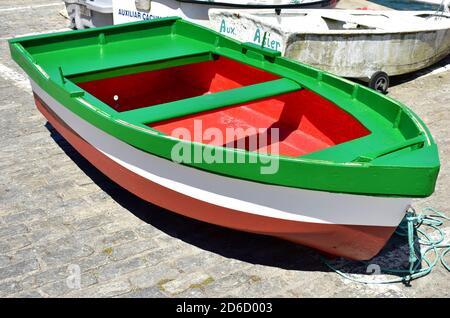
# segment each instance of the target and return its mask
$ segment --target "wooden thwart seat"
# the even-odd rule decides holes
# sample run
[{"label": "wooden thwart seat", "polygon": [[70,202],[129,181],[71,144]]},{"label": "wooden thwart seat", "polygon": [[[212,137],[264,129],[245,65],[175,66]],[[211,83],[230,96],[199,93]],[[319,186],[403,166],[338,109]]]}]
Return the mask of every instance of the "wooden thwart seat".
[{"label": "wooden thwart seat", "polygon": [[130,122],[147,124],[202,112],[216,109],[228,106],[240,104],[277,95],[294,91],[301,89],[301,85],[295,81],[285,78],[274,80],[224,91],[194,97],[161,104],[137,109],[123,112],[117,115],[121,120]]}]

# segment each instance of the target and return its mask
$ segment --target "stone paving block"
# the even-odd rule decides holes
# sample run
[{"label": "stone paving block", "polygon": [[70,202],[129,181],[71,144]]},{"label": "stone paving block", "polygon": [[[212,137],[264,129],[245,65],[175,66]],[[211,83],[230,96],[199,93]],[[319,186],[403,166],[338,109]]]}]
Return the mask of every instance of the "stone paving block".
[{"label": "stone paving block", "polygon": [[115,246],[124,243],[136,240],[137,239],[137,235],[131,230],[123,230],[108,235],[103,238],[101,242],[102,242],[102,245],[107,246]]},{"label": "stone paving block", "polygon": [[3,237],[8,236],[12,236],[25,233],[28,232],[28,228],[23,224],[19,224],[13,225],[7,224],[9,225],[1,226],[0,229],[0,239]]},{"label": "stone paving block", "polygon": [[102,229],[104,232],[109,234],[125,230],[129,230],[129,229],[133,228],[134,232],[139,236],[139,234],[137,231],[136,226],[140,225],[142,221],[138,220],[134,221],[129,219],[125,222],[124,223],[121,219],[119,220],[115,220],[112,222],[102,226]]},{"label": "stone paving block", "polygon": [[95,253],[89,256],[77,261],[75,264],[80,266],[82,272],[83,272],[99,268],[109,263],[110,261],[109,257],[105,253],[99,252],[101,253]]},{"label": "stone paving block", "polygon": [[[287,292],[290,297],[302,298],[313,297],[330,297],[334,295],[338,297],[343,297],[342,290],[345,290],[346,286],[344,282],[333,273],[326,273],[322,275],[318,273],[314,273],[315,279],[310,281],[305,282],[301,282],[295,287],[287,291]],[[327,282],[323,284],[322,280]]]},{"label": "stone paving block", "polygon": [[39,287],[46,284],[67,278],[69,274],[70,274],[68,270],[68,266],[61,266],[61,267],[46,269],[48,270],[38,272],[32,275],[28,276],[22,280],[22,286],[26,289],[30,289]]},{"label": "stone paving block", "polygon": [[275,292],[284,291],[284,289],[290,286],[288,282],[281,277],[262,277],[255,275],[251,275],[249,280],[245,283],[237,288],[228,292],[228,295],[235,297],[251,297],[249,298],[258,297],[273,297]]},{"label": "stone paving block", "polygon": [[199,273],[195,272],[197,273],[181,274],[175,279],[161,284],[159,284],[160,289],[166,293],[174,295],[178,294],[188,289],[203,288],[208,285],[215,281],[213,278],[207,274],[203,273]]},{"label": "stone paving block", "polygon": [[181,248],[177,245],[173,245],[173,246],[164,247],[156,250],[153,250],[143,255],[142,257],[144,257],[146,261],[149,266],[153,266],[157,265],[161,263],[167,262],[172,259],[179,257],[181,255],[186,255],[188,252],[185,250],[179,249]]},{"label": "stone paving block", "polygon": [[71,231],[66,227],[61,224],[58,226],[51,226],[34,231],[28,235],[29,240],[35,244],[48,244],[56,241],[70,235]]},{"label": "stone paving block", "polygon": [[252,279],[252,276],[244,272],[236,272],[229,275],[216,280],[210,284],[204,287],[205,294],[209,297],[220,297],[221,295],[225,295],[240,286]]},{"label": "stone paving block", "polygon": [[136,230],[135,230],[139,237],[144,238],[151,239],[159,235],[160,235],[160,231],[158,230],[154,227],[149,224],[143,223],[142,223],[137,226]]},{"label": "stone paving block", "polygon": [[10,251],[19,249],[30,245],[31,243],[26,236],[22,235],[17,235],[19,236],[12,236],[4,239],[0,241],[0,254],[4,254],[10,252]]},{"label": "stone paving block", "polygon": [[161,282],[167,282],[175,279],[180,273],[179,271],[173,268],[169,267],[157,266],[151,267],[146,267],[140,270],[136,271],[129,275],[129,280],[135,289],[145,289],[153,286],[160,287]]},{"label": "stone paving block", "polygon": [[82,231],[73,234],[75,239],[78,243],[88,245],[97,252],[101,252],[106,254],[110,256],[116,246],[129,242],[131,242],[137,239],[137,237],[134,232],[130,230],[126,230],[120,231],[113,233],[104,233],[104,232],[101,226]]},{"label": "stone paving block", "polygon": [[93,205],[98,204],[102,204],[106,201],[109,201],[110,199],[110,195],[103,191],[98,191],[100,192],[90,193],[89,195],[85,196],[85,199]]},{"label": "stone paving block", "polygon": [[204,269],[215,266],[217,263],[221,261],[221,257],[213,253],[203,252],[199,251],[197,253],[179,257],[172,260],[170,260],[170,264],[174,267],[178,268],[181,272],[192,272]]},{"label": "stone paving block", "polygon": [[22,281],[22,287],[25,289],[31,289],[39,287],[45,285],[49,286],[53,283],[56,283],[60,281],[66,281],[74,274],[73,270],[73,266],[79,266],[80,280],[82,286],[88,286],[96,283],[96,279],[92,272],[85,272],[90,269],[82,264],[70,264],[60,267],[50,268],[44,271],[38,272],[32,275],[26,276]]},{"label": "stone paving block", "polygon": [[59,226],[66,228],[68,224],[69,225],[74,218],[74,216],[72,215],[63,214],[59,213],[53,214],[53,209],[52,211],[48,211],[49,216],[44,219],[42,219],[32,222],[31,222],[26,225],[30,228],[30,232],[45,230]]},{"label": "stone paving block", "polygon": [[33,290],[28,290],[30,291],[23,291],[18,293],[12,294],[7,297],[11,298],[41,298],[45,296],[43,295],[37,291]]},{"label": "stone paving block", "polygon": [[38,254],[36,250],[32,247],[28,247],[21,249],[8,252],[6,255],[1,255],[0,258],[0,267],[5,267],[8,265],[12,265],[27,260],[36,259],[38,258]]},{"label": "stone paving block", "polygon": [[39,287],[39,290],[44,294],[50,297],[60,297],[65,295],[71,292],[84,289],[97,283],[96,277],[91,273],[85,273],[81,275],[80,284],[79,286],[74,286],[67,282],[67,279],[65,279],[50,283]]},{"label": "stone paving block", "polygon": [[[94,250],[96,250],[100,248],[101,243],[105,236],[105,234],[102,229],[98,227],[94,227],[83,231],[72,231],[70,236],[66,238],[72,240],[77,243],[89,246]],[[70,229],[70,224],[69,227]]]},{"label": "stone paving block", "polygon": [[47,246],[41,247],[40,248],[41,257],[44,262],[49,265],[58,264],[63,264],[65,263],[70,264],[81,258],[86,257],[93,254],[94,250],[90,247],[86,245],[79,244],[75,242],[67,240],[59,240],[58,242]]},{"label": "stone paving block", "polygon": [[150,287],[143,289],[135,290],[129,293],[121,295],[120,297],[129,298],[166,298],[167,296],[162,293],[158,288],[154,287]]},{"label": "stone paving block", "polygon": [[9,256],[5,255],[0,255],[0,268],[6,267],[10,262],[11,258]]},{"label": "stone paving block", "polygon": [[9,295],[20,292],[22,289],[20,282],[15,281],[12,281],[8,282],[0,283],[0,297],[8,296]]},{"label": "stone paving block", "polygon": [[173,246],[173,245],[178,243],[181,247],[182,245],[184,246],[188,249],[192,249],[191,245],[187,244],[175,237],[167,234],[163,232],[161,233],[160,231],[159,235],[154,236],[153,239],[159,246],[164,247],[168,247]]},{"label": "stone paving block", "polygon": [[0,268],[0,281],[10,278],[16,278],[21,276],[21,275],[29,273],[39,269],[39,264],[37,260],[35,259],[31,259],[33,260],[28,260],[11,265],[10,265],[6,267]]},{"label": "stone paving block", "polygon": [[252,265],[242,261],[234,259],[223,259],[217,262],[212,266],[205,269],[206,272],[217,279],[227,276],[235,272],[247,272]]},{"label": "stone paving block", "polygon": [[[94,185],[79,186],[75,184],[73,180],[71,180],[72,186],[72,187],[71,191],[64,191],[60,193],[62,199],[65,200],[69,200],[73,199],[82,198],[87,195],[92,193],[93,192],[99,191],[99,190],[98,186]],[[73,175],[77,175],[79,173],[78,171],[74,171]],[[65,166],[64,168],[60,170],[64,170]]]},{"label": "stone paving block", "polygon": [[108,216],[104,215],[97,215],[90,217],[77,221],[73,224],[71,226],[77,231],[87,230],[92,228],[96,228],[102,225],[112,222],[112,221]]},{"label": "stone paving block", "polygon": [[128,293],[132,291],[131,284],[126,280],[117,280],[113,281],[110,281],[106,283],[102,284],[97,284],[90,287],[80,290],[72,291],[64,296],[71,297],[96,298],[111,297],[123,295]]},{"label": "stone paving block", "polygon": [[206,298],[207,296],[203,289],[204,288],[189,288],[182,292],[175,295],[173,296],[180,298]]},{"label": "stone paving block", "polygon": [[130,257],[134,255],[138,255],[147,251],[152,250],[159,247],[154,241],[150,240],[145,240],[143,241],[134,241],[130,242],[111,248],[111,258],[115,260],[121,260]]},{"label": "stone paving block", "polygon": [[15,213],[6,215],[2,217],[4,221],[8,224],[10,224],[28,222],[41,219],[45,217],[46,216],[46,212],[44,210],[40,209],[36,209],[32,210],[26,211],[19,213]]},{"label": "stone paving block", "polygon": [[146,266],[146,261],[141,257],[134,257],[136,258],[129,259],[122,261],[116,262],[112,262],[106,265],[95,270],[96,274],[98,278],[99,282],[102,282],[110,280],[131,272]]}]

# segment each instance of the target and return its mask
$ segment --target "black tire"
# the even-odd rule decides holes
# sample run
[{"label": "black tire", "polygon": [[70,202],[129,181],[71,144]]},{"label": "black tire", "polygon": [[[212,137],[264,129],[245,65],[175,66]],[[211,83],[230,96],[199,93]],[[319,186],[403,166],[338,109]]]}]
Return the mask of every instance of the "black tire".
[{"label": "black tire", "polygon": [[77,30],[75,19],[76,18],[72,18],[70,24],[70,26],[69,27],[74,30]]},{"label": "black tire", "polygon": [[373,89],[384,94],[386,94],[388,90],[389,84],[389,77],[385,72],[381,71],[376,71],[372,76],[369,81],[369,82],[368,86]]}]

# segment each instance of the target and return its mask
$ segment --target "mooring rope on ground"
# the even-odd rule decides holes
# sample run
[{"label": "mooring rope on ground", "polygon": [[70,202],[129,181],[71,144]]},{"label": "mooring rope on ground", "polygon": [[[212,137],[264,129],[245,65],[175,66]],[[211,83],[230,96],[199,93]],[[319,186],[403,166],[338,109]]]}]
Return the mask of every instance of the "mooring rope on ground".
[{"label": "mooring rope on ground", "polygon": [[[409,208],[405,217],[397,229],[395,233],[400,236],[407,237],[409,252],[409,269],[398,269],[380,268],[380,274],[391,275],[398,275],[398,278],[382,280],[372,280],[373,277],[359,278],[353,274],[347,273],[335,267],[330,260],[322,258],[325,264],[332,270],[341,276],[355,282],[367,284],[378,284],[401,283],[409,284],[410,281],[423,277],[429,274],[439,261],[447,271],[450,271],[450,265],[446,262],[445,257],[450,251],[450,243],[445,241],[447,236],[440,227],[444,224],[444,220],[450,220],[445,214],[432,208],[425,208],[421,214],[417,214],[413,208]],[[427,233],[423,226],[430,228],[437,234],[437,238],[433,238],[430,233]],[[420,249],[420,245],[428,246],[422,252]],[[370,261],[359,262],[364,265],[370,265]],[[428,256],[432,250],[434,258],[430,259]],[[417,251],[415,246],[416,243],[420,244]]]}]

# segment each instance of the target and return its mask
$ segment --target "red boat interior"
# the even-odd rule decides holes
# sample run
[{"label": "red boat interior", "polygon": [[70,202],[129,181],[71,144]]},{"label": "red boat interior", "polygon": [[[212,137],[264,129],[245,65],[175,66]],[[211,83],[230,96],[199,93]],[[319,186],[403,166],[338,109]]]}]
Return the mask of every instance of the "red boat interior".
[{"label": "red boat interior", "polygon": [[[295,91],[239,104],[148,124],[152,128],[175,137],[208,144],[244,149],[252,151],[290,156],[300,156],[367,135],[371,132],[352,116],[334,104],[309,90],[303,88]],[[79,83],[77,85],[118,111],[123,112],[207,94],[219,92],[278,79],[278,76],[236,61],[220,57],[218,59],[157,70]]]},{"label": "red boat interior", "polygon": [[[289,156],[299,156],[367,135],[369,131],[354,118],[333,104],[308,90],[304,89],[297,91],[261,100],[202,113],[150,124],[152,128],[167,134],[172,134],[184,131],[175,129],[181,127],[188,129],[190,133],[191,140],[219,146],[232,147],[265,153],[278,154]],[[200,134],[195,134],[200,128],[202,132],[202,140],[194,139]]]},{"label": "red boat interior", "polygon": [[115,109],[120,112],[136,109],[193,97],[241,87],[278,79],[280,77],[262,70],[222,57],[213,60],[134,74],[78,83],[80,87]]}]

